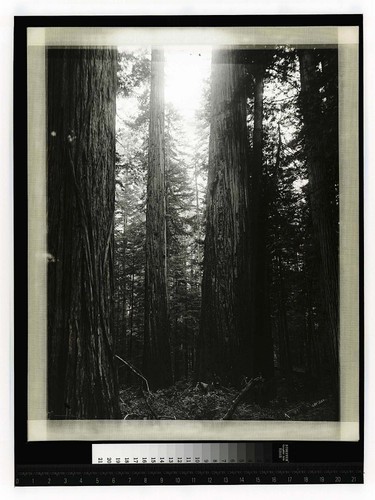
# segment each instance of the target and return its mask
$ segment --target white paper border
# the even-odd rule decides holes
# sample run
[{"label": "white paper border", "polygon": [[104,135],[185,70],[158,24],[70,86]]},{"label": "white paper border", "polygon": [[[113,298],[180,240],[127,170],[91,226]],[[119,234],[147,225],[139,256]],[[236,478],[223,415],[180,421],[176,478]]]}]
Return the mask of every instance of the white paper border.
[{"label": "white paper border", "polygon": [[[358,300],[359,296],[358,213],[358,27],[281,27],[263,28],[220,28],[28,28],[28,136],[29,282],[28,423],[28,440],[196,440],[317,440],[354,441],[359,439],[359,331]],[[339,45],[339,91],[340,223],[340,357],[341,415],[340,422],[204,421],[46,421],[46,385],[47,357],[46,312],[46,116],[45,46],[131,46],[144,44],[176,46],[185,45],[265,45],[286,44],[308,46],[318,44]]]}]

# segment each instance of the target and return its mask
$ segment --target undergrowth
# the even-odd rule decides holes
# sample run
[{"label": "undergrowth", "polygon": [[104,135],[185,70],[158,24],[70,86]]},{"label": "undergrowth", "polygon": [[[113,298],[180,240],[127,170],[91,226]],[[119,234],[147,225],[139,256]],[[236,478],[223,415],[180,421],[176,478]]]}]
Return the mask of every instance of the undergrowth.
[{"label": "undergrowth", "polygon": [[[231,406],[239,391],[231,387],[215,387],[206,393],[190,381],[180,381],[170,387],[147,394],[140,386],[128,386],[120,390],[120,405],[123,418],[140,420],[145,419],[190,420],[218,420],[222,418]],[[240,403],[233,414],[232,420],[305,420],[314,421],[321,420],[325,421],[336,420],[334,402],[332,396],[323,394],[316,394],[311,398],[307,398],[301,386],[293,391],[283,391],[282,383],[271,400],[258,402],[245,400]]]}]

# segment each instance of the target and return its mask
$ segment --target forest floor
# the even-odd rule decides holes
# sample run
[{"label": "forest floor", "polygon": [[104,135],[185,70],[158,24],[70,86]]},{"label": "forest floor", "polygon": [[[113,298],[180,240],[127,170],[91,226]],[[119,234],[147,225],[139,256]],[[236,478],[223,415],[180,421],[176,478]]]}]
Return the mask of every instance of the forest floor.
[{"label": "forest floor", "polygon": [[[120,390],[120,403],[123,419],[211,420],[219,420],[224,417],[238,395],[240,390],[230,387],[217,386],[211,389],[203,388],[187,380],[178,382],[171,387],[148,394],[139,387],[135,386],[128,386]],[[281,379],[277,381],[277,390],[274,391],[273,398],[268,401],[262,400],[255,401],[254,395],[250,398],[245,398],[240,402],[231,416],[231,420],[289,420],[312,421],[337,421],[334,400],[331,395],[322,393],[311,394],[301,382],[295,378],[291,380]]]}]

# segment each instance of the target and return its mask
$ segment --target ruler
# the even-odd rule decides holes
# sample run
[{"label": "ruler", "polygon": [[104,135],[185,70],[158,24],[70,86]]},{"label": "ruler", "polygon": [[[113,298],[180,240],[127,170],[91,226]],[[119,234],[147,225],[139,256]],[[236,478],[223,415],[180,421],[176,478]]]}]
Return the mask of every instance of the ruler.
[{"label": "ruler", "polygon": [[29,468],[17,467],[15,482],[17,486],[106,486],[127,485],[131,486],[164,485],[213,485],[268,484],[363,484],[363,474],[360,466],[347,464],[344,468],[339,464],[316,464],[255,464],[250,465],[227,464],[213,465],[197,464],[185,465],[168,464],[144,465],[136,464],[134,465],[108,465],[104,467],[100,465],[67,467],[36,466],[33,471]]},{"label": "ruler", "polygon": [[15,485],[22,486],[138,485],[194,485],[267,484],[363,484],[363,467],[361,462],[336,463],[290,462],[289,445],[284,443],[244,442],[177,442],[168,442],[140,443],[91,443],[91,462],[76,464],[58,464],[16,465]]}]

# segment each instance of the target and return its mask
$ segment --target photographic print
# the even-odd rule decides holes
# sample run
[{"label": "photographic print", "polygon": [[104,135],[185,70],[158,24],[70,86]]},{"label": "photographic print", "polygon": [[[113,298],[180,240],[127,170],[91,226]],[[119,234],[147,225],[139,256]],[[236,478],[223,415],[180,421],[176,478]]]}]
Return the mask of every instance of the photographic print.
[{"label": "photographic print", "polygon": [[[33,298],[36,316],[30,344],[45,357],[29,377],[29,423],[39,422],[30,435],[40,435],[40,423],[67,437],[71,428],[76,439],[85,439],[84,422],[130,435],[193,438],[195,432],[212,438],[215,432],[237,437],[252,436],[260,430],[275,439],[298,434],[298,439],[354,439],[358,432],[358,267],[355,250],[358,246],[358,97],[348,75],[356,66],[356,33],[339,37],[339,28],[210,29],[202,30],[140,29],[46,29],[41,43],[34,28],[29,49],[29,108],[30,140],[29,161],[42,164],[33,170],[31,201],[36,207],[34,246],[36,288]],[[35,380],[44,381],[43,397],[36,390]]]}]

